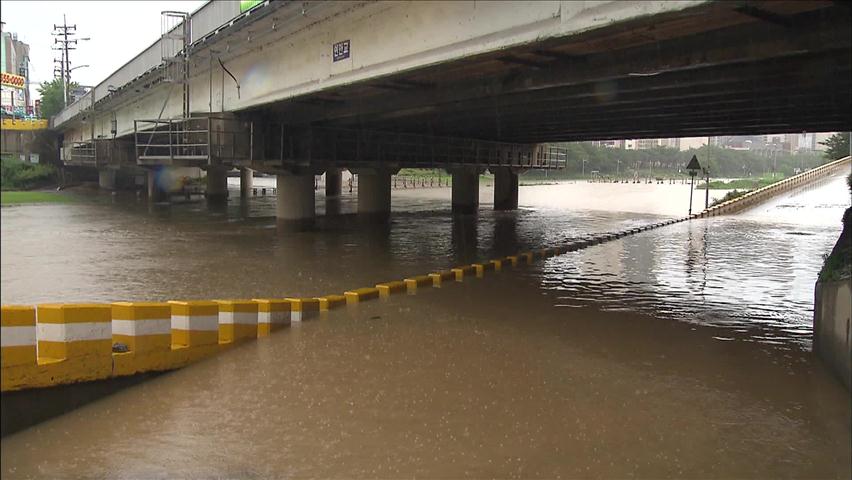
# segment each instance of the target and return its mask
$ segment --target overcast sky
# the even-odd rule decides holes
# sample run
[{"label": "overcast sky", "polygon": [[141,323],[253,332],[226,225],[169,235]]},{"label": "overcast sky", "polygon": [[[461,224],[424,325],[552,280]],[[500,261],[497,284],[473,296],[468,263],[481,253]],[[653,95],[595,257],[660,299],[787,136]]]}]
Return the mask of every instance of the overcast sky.
[{"label": "overcast sky", "polygon": [[59,58],[59,52],[51,49],[54,44],[52,33],[54,24],[61,24],[65,13],[68,24],[76,24],[79,39],[90,36],[91,40],[78,42],[77,49],[70,53],[71,66],[90,65],[72,72],[72,80],[82,85],[96,85],[160,37],[160,11],[171,10],[192,12],[206,2],[202,0],[134,1],[37,1],[1,0],[0,5],[0,16],[5,23],[3,31],[17,33],[19,39],[30,45],[30,76],[33,98],[39,98],[34,88],[39,82],[53,79],[54,59]]}]

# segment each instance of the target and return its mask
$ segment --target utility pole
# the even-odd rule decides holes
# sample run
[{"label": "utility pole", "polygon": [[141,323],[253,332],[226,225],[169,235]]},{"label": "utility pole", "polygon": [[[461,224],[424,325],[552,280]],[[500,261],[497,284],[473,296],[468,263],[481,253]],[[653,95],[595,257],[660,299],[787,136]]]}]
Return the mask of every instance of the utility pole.
[{"label": "utility pole", "polygon": [[52,35],[56,37],[52,49],[57,50],[61,52],[61,57],[58,61],[60,65],[58,69],[54,68],[54,74],[59,76],[62,80],[63,90],[63,98],[64,106],[68,107],[69,101],[70,69],[70,61],[69,52],[76,49],[77,40],[72,38],[76,33],[76,25],[68,25],[65,15],[63,15],[63,25],[58,25],[54,24],[54,30]]},{"label": "utility pole", "polygon": [[704,170],[705,176],[706,185],[705,194],[705,210],[709,208],[709,201],[710,179],[710,149],[708,144],[708,155],[706,167]]}]

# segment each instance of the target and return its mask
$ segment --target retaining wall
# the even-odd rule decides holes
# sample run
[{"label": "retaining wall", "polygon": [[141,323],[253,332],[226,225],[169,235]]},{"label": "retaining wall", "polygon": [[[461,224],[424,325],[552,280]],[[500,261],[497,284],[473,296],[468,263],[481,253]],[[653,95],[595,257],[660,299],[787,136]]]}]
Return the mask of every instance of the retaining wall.
[{"label": "retaining wall", "polygon": [[852,279],[846,279],[841,281],[831,282],[817,282],[815,289],[813,337],[813,345],[814,351],[827,365],[832,372],[843,382],[847,389],[852,390]]},{"label": "retaining wall", "polygon": [[848,156],[785,179],[772,184],[749,192],[736,198],[711,207],[698,214],[697,217],[707,217],[734,213],[764,202],[770,198],[787,191],[797,188],[802,185],[832,175],[845,168],[847,173],[849,172],[850,156]]}]

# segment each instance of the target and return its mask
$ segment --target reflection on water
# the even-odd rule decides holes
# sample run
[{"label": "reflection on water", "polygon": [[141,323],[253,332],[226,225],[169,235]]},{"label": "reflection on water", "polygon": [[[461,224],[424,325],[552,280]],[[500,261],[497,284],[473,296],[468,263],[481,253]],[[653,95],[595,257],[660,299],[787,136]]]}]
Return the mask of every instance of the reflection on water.
[{"label": "reflection on water", "polygon": [[[813,284],[822,259],[840,232],[839,218],[847,198],[841,177],[807,191],[739,216],[680,223],[553,258],[508,273],[349,308],[231,350],[199,364],[160,377],[2,439],[2,476],[149,478],[188,477],[278,478],[288,476],[339,478],[459,477],[850,478],[849,395],[807,351]],[[162,209],[124,198],[84,204],[3,209],[1,293],[5,302],[314,295],[334,292],[562,241],[589,233],[617,230],[682,213],[684,190],[674,186],[641,185],[656,203],[651,214],[624,213],[634,208],[638,185],[602,190],[599,184],[521,188],[521,211],[492,213],[485,205],[478,216],[451,217],[447,189],[394,193],[394,215],[389,225],[365,224],[355,216],[352,196],[342,197],[339,216],[319,218],[313,232],[279,232],[274,225],[274,199],[262,198],[212,211],[197,202]],[[791,204],[801,213],[793,218],[779,212]],[[813,209],[829,210],[819,222]],[[567,209],[575,200],[584,209]]]},{"label": "reflection on water", "polygon": [[[490,189],[482,188],[480,215],[453,217],[448,208],[449,189],[394,190],[394,213],[389,223],[365,223],[354,214],[356,199],[349,193],[334,201],[339,215],[319,216],[313,231],[295,232],[276,230],[274,197],[256,197],[244,203],[234,198],[227,207],[209,209],[202,201],[156,207],[130,196],[99,196],[80,204],[6,208],[2,217],[2,296],[5,303],[34,303],[56,301],[162,300],[180,298],[238,298],[323,295],[552,244],[591,233],[613,231],[683,213],[685,185],[578,183],[521,188],[521,209],[515,212],[493,212],[489,207]],[[824,253],[829,251],[840,230],[839,219],[849,198],[840,175],[739,215],[682,223],[548,260],[542,272],[534,272],[544,289],[560,292],[560,303],[569,306],[593,302],[617,311],[631,310],[690,322],[727,327],[758,341],[808,347],[812,312],[812,289]],[[629,213],[638,204],[658,215]],[[322,195],[318,194],[318,212],[327,209]],[[587,209],[569,209],[574,202]]]}]

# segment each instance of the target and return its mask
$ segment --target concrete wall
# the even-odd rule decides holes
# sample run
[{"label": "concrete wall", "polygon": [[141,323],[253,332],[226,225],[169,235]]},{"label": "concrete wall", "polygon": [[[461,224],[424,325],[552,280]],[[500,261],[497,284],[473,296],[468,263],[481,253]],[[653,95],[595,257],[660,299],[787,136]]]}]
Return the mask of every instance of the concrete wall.
[{"label": "concrete wall", "polygon": [[817,282],[815,290],[815,301],[813,333],[814,337],[814,351],[827,365],[832,372],[841,380],[848,389],[852,390],[852,279],[846,279],[835,282]]},{"label": "concrete wall", "polygon": [[834,174],[839,171],[848,172],[852,157],[848,156],[791,177],[786,178],[770,185],[749,192],[741,196],[713,206],[700,213],[694,215],[694,217],[707,217],[735,213],[747,208],[760,204],[779,194],[795,189],[807,184]]}]

